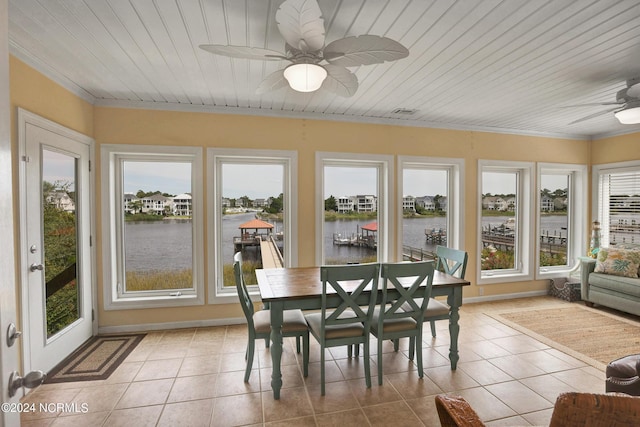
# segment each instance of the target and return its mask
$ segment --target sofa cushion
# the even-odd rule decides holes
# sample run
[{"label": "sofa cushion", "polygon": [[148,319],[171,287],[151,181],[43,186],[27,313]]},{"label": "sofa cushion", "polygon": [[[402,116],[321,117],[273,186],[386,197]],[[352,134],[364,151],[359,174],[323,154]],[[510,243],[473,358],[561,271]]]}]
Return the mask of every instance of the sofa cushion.
[{"label": "sofa cushion", "polygon": [[594,272],[589,275],[589,284],[594,287],[610,290],[620,294],[634,296],[640,298],[640,279],[636,279]]},{"label": "sofa cushion", "polygon": [[594,272],[632,278],[638,278],[638,270],[640,266],[640,251],[627,249],[607,248],[601,248],[598,254]]}]

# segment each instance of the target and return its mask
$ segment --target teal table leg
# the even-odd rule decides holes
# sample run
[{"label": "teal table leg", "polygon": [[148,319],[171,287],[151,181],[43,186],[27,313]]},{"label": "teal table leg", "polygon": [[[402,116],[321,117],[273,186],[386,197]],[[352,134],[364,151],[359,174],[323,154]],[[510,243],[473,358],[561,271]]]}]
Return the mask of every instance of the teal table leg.
[{"label": "teal table leg", "polygon": [[452,371],[457,369],[457,363],[459,359],[458,348],[458,339],[460,327],[459,326],[459,308],[462,303],[462,289],[457,287],[448,296],[448,303],[451,308],[450,311],[449,327],[450,337],[450,348],[449,357]]},{"label": "teal table leg", "polygon": [[272,302],[270,307],[271,319],[271,339],[272,343],[271,347],[272,369],[272,379],[271,384],[274,397],[276,400],[280,398],[280,392],[282,385],[281,364],[281,360],[283,349],[282,324],[283,322],[283,303]]}]

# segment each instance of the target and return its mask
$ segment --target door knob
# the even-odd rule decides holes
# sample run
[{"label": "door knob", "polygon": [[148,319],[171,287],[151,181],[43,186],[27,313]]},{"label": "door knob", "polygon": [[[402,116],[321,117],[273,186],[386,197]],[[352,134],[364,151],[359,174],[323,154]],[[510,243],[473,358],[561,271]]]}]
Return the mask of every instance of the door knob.
[{"label": "door knob", "polygon": [[30,270],[32,272],[36,272],[34,271],[38,270],[42,271],[44,268],[45,267],[41,264],[37,264],[33,263],[32,265],[31,263]]},{"label": "door knob", "polygon": [[18,337],[19,338],[22,334],[22,332],[17,330],[16,326],[14,323],[10,323],[7,330],[7,338],[6,336],[7,346],[9,347],[13,346],[13,345]]},{"label": "door knob", "polygon": [[18,389],[22,387],[31,388],[36,387],[40,385],[45,381],[46,377],[46,373],[40,370],[36,370],[29,373],[23,377],[16,371],[12,372],[9,379],[9,397],[13,397]]}]

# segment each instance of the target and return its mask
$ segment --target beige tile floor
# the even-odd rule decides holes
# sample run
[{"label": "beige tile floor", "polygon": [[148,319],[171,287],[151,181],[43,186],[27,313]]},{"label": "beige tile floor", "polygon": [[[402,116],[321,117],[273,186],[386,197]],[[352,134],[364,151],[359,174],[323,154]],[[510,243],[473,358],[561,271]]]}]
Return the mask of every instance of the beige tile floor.
[{"label": "beige tile floor", "polygon": [[[466,398],[489,426],[507,426],[548,425],[556,395],[564,391],[604,392],[604,376],[603,372],[500,323],[485,314],[491,311],[506,311],[524,307],[569,304],[549,296],[464,305],[461,311],[460,358],[457,371],[451,371],[448,359],[449,338],[446,320],[437,322],[438,332],[434,340],[426,326],[423,342],[425,377],[419,380],[415,365],[407,357],[407,339],[397,354],[386,342],[383,354],[384,384],[378,387],[376,376],[370,389],[365,386],[362,359],[348,359],[345,348],[330,349],[327,358],[326,397],[320,395],[319,347],[312,337],[310,372],[306,380],[301,373],[301,356],[296,354],[293,339],[286,339],[282,365],[284,383],[280,401],[274,401],[270,387],[271,362],[269,352],[261,342],[257,343],[257,355],[249,383],[243,381],[245,363],[244,356],[247,335],[245,325],[150,332],[109,379],[102,381],[55,384],[46,384],[30,393],[24,400],[31,402],[84,404],[88,412],[75,414],[69,412],[23,414],[23,426],[205,426],[267,425],[282,426],[439,426],[433,396],[442,393],[456,393]],[[377,373],[377,355],[372,354],[372,375]],[[375,341],[372,337],[372,349],[375,353]]]}]

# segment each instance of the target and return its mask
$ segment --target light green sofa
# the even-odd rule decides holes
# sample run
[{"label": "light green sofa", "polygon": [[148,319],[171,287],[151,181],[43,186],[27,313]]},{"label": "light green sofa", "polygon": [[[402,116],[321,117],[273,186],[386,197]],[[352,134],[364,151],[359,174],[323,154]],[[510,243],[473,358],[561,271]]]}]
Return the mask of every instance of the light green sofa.
[{"label": "light green sofa", "polygon": [[581,298],[590,306],[597,304],[640,316],[640,278],[634,278],[624,277],[603,273],[595,273],[596,260],[582,260],[581,265]]}]

